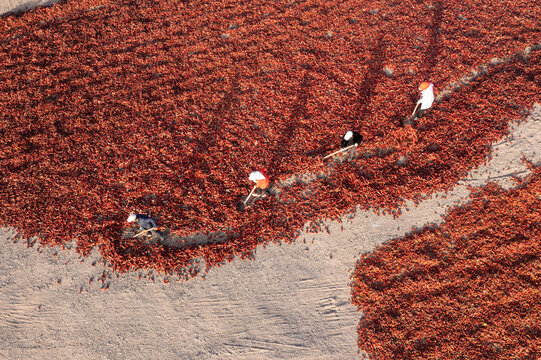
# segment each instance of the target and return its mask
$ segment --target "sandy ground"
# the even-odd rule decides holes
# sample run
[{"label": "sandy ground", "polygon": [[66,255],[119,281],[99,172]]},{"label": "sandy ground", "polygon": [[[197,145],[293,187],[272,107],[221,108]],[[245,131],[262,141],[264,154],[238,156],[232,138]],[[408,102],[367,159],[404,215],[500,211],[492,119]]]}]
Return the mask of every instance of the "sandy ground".
[{"label": "sandy ground", "polygon": [[9,13],[15,13],[25,11],[34,8],[38,6],[47,6],[58,2],[61,0],[0,0],[0,14]]},{"label": "sandy ground", "polygon": [[[27,240],[18,238],[14,229],[0,229],[0,340],[0,359],[265,359],[357,359],[356,328],[361,316],[350,302],[349,276],[359,254],[372,251],[377,245],[429,223],[439,223],[447,210],[467,200],[470,185],[479,186],[492,179],[507,187],[512,186],[514,176],[525,176],[528,172],[521,160],[523,156],[537,163],[541,163],[541,106],[537,104],[527,120],[513,130],[510,136],[494,145],[494,154],[487,164],[473,171],[448,193],[436,194],[417,205],[408,204],[399,219],[363,211],[343,219],[343,223],[329,222],[330,234],[303,234],[294,244],[259,247],[254,261],[238,259],[219,268],[213,268],[205,275],[182,283],[171,277],[166,284],[163,276],[148,271],[117,275],[99,262],[99,256],[95,251],[89,258],[79,258],[74,251],[55,248],[27,247]],[[29,7],[30,2],[10,0],[0,3],[0,13],[20,6]],[[154,280],[138,279],[140,274],[153,276]],[[104,271],[108,276],[106,282],[97,281]]]}]

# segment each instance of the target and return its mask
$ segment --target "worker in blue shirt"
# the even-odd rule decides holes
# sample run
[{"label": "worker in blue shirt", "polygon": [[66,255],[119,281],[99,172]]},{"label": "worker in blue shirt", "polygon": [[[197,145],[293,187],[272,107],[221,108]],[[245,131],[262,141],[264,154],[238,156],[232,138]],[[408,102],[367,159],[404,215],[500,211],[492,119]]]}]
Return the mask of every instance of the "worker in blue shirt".
[{"label": "worker in blue shirt", "polygon": [[157,223],[155,219],[146,215],[140,214],[131,213],[128,218],[127,221],[131,223],[137,221],[141,232],[142,231],[150,232],[152,235],[161,236],[159,232],[157,231],[158,227]]}]

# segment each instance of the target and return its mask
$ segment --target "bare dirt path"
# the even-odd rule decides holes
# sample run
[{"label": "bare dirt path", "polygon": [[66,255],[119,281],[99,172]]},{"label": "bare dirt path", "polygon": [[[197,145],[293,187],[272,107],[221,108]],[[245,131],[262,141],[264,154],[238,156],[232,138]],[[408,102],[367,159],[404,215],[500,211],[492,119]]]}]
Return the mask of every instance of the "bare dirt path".
[{"label": "bare dirt path", "polygon": [[0,14],[21,12],[40,6],[47,6],[58,2],[61,0],[0,0]]}]

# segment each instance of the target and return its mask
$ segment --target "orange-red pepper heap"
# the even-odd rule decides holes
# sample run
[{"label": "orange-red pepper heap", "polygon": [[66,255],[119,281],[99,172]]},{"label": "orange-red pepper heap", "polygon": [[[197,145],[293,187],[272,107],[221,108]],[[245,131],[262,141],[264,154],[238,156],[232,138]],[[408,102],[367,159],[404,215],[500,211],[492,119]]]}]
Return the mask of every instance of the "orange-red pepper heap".
[{"label": "orange-red pepper heap", "polygon": [[541,168],[537,168],[526,184],[514,190],[505,191],[493,184],[477,192],[470,203],[449,213],[440,228],[429,228],[392,241],[360,259],[352,277],[352,301],[365,313],[359,327],[359,347],[379,359],[537,359],[541,354],[539,338],[541,331],[541,212]]},{"label": "orange-red pepper heap", "polygon": [[[247,255],[263,242],[295,239],[295,231],[308,221],[339,216],[356,206],[394,209],[406,198],[419,198],[423,194],[447,188],[488,156],[487,144],[504,136],[510,121],[522,119],[539,96],[539,51],[486,68],[488,72],[432,108],[415,129],[401,127],[401,119],[410,114],[417,99],[417,85],[428,79],[441,91],[491,59],[512,56],[541,40],[537,26],[541,11],[534,1],[452,1],[427,4],[410,1],[250,1],[74,1],[0,19],[0,203],[3,225],[14,226],[26,235],[41,235],[43,244],[62,244],[75,238],[83,254],[97,246],[118,271],[144,267],[176,272],[200,256],[211,266],[240,254]],[[327,171],[320,157],[338,149],[341,135],[353,128],[366,138],[358,150],[360,159],[338,167],[330,177],[318,177],[307,186],[299,183],[285,189],[278,199],[271,197],[257,203],[257,211],[237,212],[237,204],[252,188],[246,177],[254,169],[266,166],[272,179],[284,179],[294,174]],[[200,232],[228,231],[229,241],[179,249],[158,245],[150,249],[141,243],[120,241],[127,214],[136,208],[158,218],[159,224],[182,235]]]}]

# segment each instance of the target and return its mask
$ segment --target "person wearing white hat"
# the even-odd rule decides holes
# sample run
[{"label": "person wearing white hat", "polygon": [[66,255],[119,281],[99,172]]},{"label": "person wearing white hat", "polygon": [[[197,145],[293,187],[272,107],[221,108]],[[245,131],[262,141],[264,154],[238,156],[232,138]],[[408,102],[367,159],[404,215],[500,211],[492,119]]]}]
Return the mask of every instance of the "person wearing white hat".
[{"label": "person wearing white hat", "polygon": [[422,82],[418,88],[421,93],[420,98],[417,103],[414,111],[411,117],[415,120],[423,116],[426,110],[430,108],[434,101],[434,93],[433,89],[434,87],[432,83],[428,82]]},{"label": "person wearing white hat", "polygon": [[132,213],[128,216],[127,222],[133,222],[137,221],[140,229],[140,231],[145,231],[149,232],[153,235],[160,236],[160,233],[156,230],[158,227],[156,220],[153,218],[142,214],[138,214]]},{"label": "person wearing white hat", "polygon": [[254,189],[255,187],[255,191],[253,194],[254,197],[260,197],[270,194],[268,189],[270,182],[269,176],[268,176],[266,167],[257,171],[252,172],[249,176],[249,180],[255,183]]},{"label": "person wearing white hat", "polygon": [[348,160],[352,159],[355,151],[363,139],[362,135],[355,131],[349,131],[346,132],[341,141],[341,145],[340,146],[343,151],[347,149],[351,149],[349,151]]},{"label": "person wearing white hat", "polygon": [[263,197],[271,193],[268,189],[270,182],[269,176],[268,176],[266,167],[257,171],[251,172],[249,176],[249,180],[254,182],[255,184],[251,191],[244,201],[241,202],[238,209],[242,211],[249,204],[249,200],[253,197],[258,198]]}]

